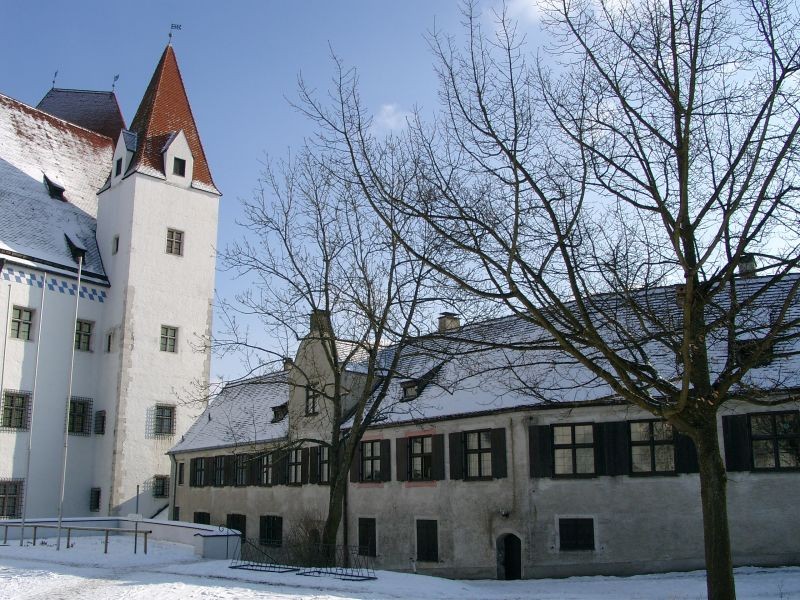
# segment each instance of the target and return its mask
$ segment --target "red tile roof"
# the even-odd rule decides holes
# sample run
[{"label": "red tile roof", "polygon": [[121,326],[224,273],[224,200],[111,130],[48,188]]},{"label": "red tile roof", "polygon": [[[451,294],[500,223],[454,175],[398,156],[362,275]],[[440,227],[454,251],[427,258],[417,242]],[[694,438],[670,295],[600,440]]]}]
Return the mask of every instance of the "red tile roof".
[{"label": "red tile roof", "polygon": [[57,117],[108,137],[116,142],[121,130],[125,129],[125,123],[114,92],[64,89],[52,88],[42,99],[36,108]]},{"label": "red tile roof", "polygon": [[170,134],[183,130],[194,159],[193,186],[219,194],[212,178],[172,46],[168,45],[164,51],[130,127],[138,135],[138,146],[128,171],[155,172],[163,176],[164,170],[162,150]]}]

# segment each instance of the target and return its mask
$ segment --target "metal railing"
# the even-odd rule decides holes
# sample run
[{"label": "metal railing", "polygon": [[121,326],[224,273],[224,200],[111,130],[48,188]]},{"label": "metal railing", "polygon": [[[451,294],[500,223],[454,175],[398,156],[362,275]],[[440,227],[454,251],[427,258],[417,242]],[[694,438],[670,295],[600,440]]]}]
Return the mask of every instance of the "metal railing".
[{"label": "metal railing", "polygon": [[373,557],[359,554],[357,546],[331,545],[308,543],[288,543],[278,546],[268,546],[251,539],[243,539],[238,553],[231,562],[230,568],[277,572],[295,572],[299,575],[318,576],[330,576],[345,580],[365,580],[376,579],[373,563]]},{"label": "metal railing", "polygon": [[[70,545],[72,531],[91,531],[104,532],[104,553],[108,554],[108,543],[109,533],[122,534],[134,534],[134,553],[137,553],[137,543],[139,535],[143,535],[144,541],[144,554],[147,554],[147,543],[148,535],[153,532],[150,530],[142,530],[119,528],[85,527],[83,526],[63,526],[62,524],[61,529],[67,529],[67,549]],[[31,524],[22,525],[20,524],[3,524],[4,529],[3,544],[7,544],[8,540],[8,530],[10,527],[23,529],[20,533],[20,538],[24,537],[24,529],[33,529],[32,544],[36,545],[38,529],[59,529],[59,525]]]}]

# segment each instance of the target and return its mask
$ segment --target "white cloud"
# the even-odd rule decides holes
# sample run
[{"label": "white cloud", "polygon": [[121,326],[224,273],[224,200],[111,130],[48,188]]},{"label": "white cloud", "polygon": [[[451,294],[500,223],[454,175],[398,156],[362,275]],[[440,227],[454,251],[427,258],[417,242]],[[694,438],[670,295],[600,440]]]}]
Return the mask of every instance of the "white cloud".
[{"label": "white cloud", "polygon": [[523,24],[536,24],[540,21],[541,13],[538,0],[507,0],[506,5],[509,17]]},{"label": "white cloud", "polygon": [[407,124],[406,120],[411,116],[411,112],[400,109],[398,105],[394,103],[383,104],[375,118],[375,125],[379,130],[392,131],[401,130],[405,128]]}]

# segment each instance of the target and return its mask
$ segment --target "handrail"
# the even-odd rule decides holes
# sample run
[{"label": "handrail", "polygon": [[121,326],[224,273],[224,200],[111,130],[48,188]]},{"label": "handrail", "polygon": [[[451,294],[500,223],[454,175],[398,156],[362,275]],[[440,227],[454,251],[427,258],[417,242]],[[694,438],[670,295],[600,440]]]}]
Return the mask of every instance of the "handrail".
[{"label": "handrail", "polygon": [[144,538],[144,553],[147,554],[147,536],[152,533],[152,530],[138,530],[125,528],[101,527],[69,526],[66,527],[57,525],[35,524],[30,522],[24,525],[12,523],[3,524],[4,530],[3,544],[7,544],[9,527],[14,527],[22,529],[20,536],[22,538],[25,528],[33,528],[33,535],[32,542],[35,547],[36,543],[37,531],[40,528],[67,529],[67,548],[70,547],[71,531],[94,531],[105,532],[104,547],[104,554],[108,554],[108,538],[110,532],[126,534],[134,534],[135,539],[134,548],[134,553],[137,553],[136,546],[136,540],[138,540],[138,535],[142,534]]}]

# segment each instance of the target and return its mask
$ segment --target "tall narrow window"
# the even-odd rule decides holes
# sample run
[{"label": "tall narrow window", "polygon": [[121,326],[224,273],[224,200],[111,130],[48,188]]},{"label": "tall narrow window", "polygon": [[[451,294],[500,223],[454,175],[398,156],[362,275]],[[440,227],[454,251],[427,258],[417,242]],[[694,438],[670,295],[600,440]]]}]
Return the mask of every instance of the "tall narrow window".
[{"label": "tall narrow window", "polygon": [[23,491],[23,481],[18,479],[12,479],[8,480],[0,480],[0,518],[17,518],[21,515]]},{"label": "tall narrow window", "polygon": [[122,172],[122,158],[118,158],[115,163],[115,176],[119,176]]},{"label": "tall narrow window", "polygon": [[186,170],[186,163],[185,159],[175,157],[173,163],[173,175],[184,177]]},{"label": "tall narrow window", "polygon": [[91,351],[91,342],[93,323],[88,321],[78,320],[76,322],[74,346],[75,349],[81,351]]},{"label": "tall narrow window", "polygon": [[490,429],[481,431],[467,432],[464,435],[466,467],[466,478],[490,478],[492,475],[492,456],[491,433]]},{"label": "tall narrow window", "polygon": [[183,485],[185,477],[185,462],[180,462],[177,466],[177,476],[178,482],[177,480],[178,485]]},{"label": "tall narrow window", "polygon": [[203,458],[191,459],[190,467],[191,471],[190,476],[190,486],[195,487],[201,487],[206,485],[206,473],[205,466],[207,461]]},{"label": "tall narrow window", "polygon": [[95,412],[94,427],[94,433],[97,435],[101,435],[105,434],[106,424],[106,410],[99,410]]},{"label": "tall narrow window", "polygon": [[417,546],[417,561],[424,561],[435,562],[439,560],[438,555],[438,522],[435,520],[416,520]]},{"label": "tall narrow window", "polygon": [[250,462],[250,456],[246,454],[239,454],[235,456],[235,486],[244,486],[248,485],[248,478]]},{"label": "tall narrow window", "polygon": [[172,229],[168,229],[166,243],[166,253],[176,255],[183,255],[184,232]]},{"label": "tall narrow window", "polygon": [[220,487],[225,485],[225,456],[215,456],[214,473],[214,485]]},{"label": "tall narrow window", "polygon": [[118,253],[119,249],[120,239],[119,235],[115,235],[113,238],[112,243],[112,255],[116,255]]},{"label": "tall narrow window", "polygon": [[78,435],[90,435],[91,431],[92,409],[92,399],[73,397],[70,401],[68,420],[68,433]]},{"label": "tall narrow window", "polygon": [[432,436],[420,436],[410,438],[409,443],[410,469],[410,480],[421,480],[423,481],[432,479]]},{"label": "tall narrow window", "polygon": [[13,429],[28,429],[29,401],[29,395],[26,393],[6,391],[3,396],[2,415],[2,427]]},{"label": "tall narrow window", "polygon": [[376,557],[376,520],[373,518],[359,518],[358,523],[358,555],[367,556]]},{"label": "tall narrow window", "polygon": [[567,425],[556,425],[552,426],[554,456],[554,472],[556,476],[570,476],[593,475],[595,471],[594,444],[594,429],[592,424],[571,424]]},{"label": "tall narrow window", "polygon": [[299,449],[289,450],[288,461],[288,484],[302,484],[302,451]]},{"label": "tall narrow window", "polygon": [[361,442],[361,481],[382,481],[381,472],[381,440],[367,441]]},{"label": "tall narrow window", "polygon": [[305,412],[306,416],[315,415],[318,413],[318,401],[319,395],[318,391],[311,386],[306,386],[306,391]]},{"label": "tall narrow window", "polygon": [[90,490],[89,510],[92,512],[97,512],[100,510],[101,494],[101,488],[95,487]]},{"label": "tall narrow window", "polygon": [[329,447],[327,446],[319,446],[319,483],[330,483]]},{"label": "tall narrow window", "polygon": [[10,332],[10,337],[26,341],[30,341],[32,338],[33,309],[18,306],[14,306],[12,310],[12,316]]},{"label": "tall narrow window", "polygon": [[175,430],[175,406],[169,405],[156,405],[155,410],[155,418],[154,433],[157,435],[173,435]]},{"label": "tall narrow window", "polygon": [[161,326],[160,345],[160,351],[174,353],[177,351],[177,334],[178,328],[169,326],[163,325]]},{"label": "tall narrow window", "polygon": [[273,484],[273,472],[272,453],[265,453],[259,457],[259,461],[260,485],[265,486]]},{"label": "tall narrow window", "polygon": [[113,347],[113,332],[114,331],[110,332],[106,335],[105,350],[106,353],[110,353],[112,351]]}]

